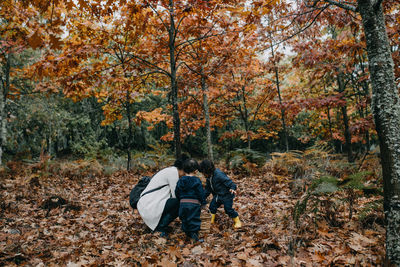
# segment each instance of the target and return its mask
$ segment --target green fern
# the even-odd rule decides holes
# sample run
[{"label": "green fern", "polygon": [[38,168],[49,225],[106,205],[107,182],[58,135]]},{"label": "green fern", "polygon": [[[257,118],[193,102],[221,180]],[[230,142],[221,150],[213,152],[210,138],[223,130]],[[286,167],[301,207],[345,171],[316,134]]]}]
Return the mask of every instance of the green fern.
[{"label": "green fern", "polygon": [[355,189],[362,190],[366,187],[364,183],[366,176],[367,176],[373,173],[370,172],[368,171],[364,171],[362,172],[358,172],[348,176],[340,185],[341,188],[346,189]]},{"label": "green fern", "polygon": [[335,192],[331,190],[333,190],[335,187],[337,192],[338,188],[338,180],[337,178],[332,176],[326,175],[312,181],[310,188],[311,193],[316,193],[314,192],[318,189],[320,193],[323,193],[325,191],[322,189],[326,188],[327,193]]},{"label": "green fern", "polygon": [[313,194],[320,195],[334,193],[338,191],[340,189],[335,184],[331,183],[324,182],[324,183],[319,184],[313,192]]},{"label": "green fern", "polygon": [[243,169],[243,165],[248,162],[256,164],[258,168],[260,168],[265,164],[266,160],[266,156],[263,154],[257,151],[249,149],[236,149],[227,155],[226,164],[229,169]]},{"label": "green fern", "polygon": [[380,200],[376,200],[369,203],[361,210],[358,216],[359,221],[363,222],[367,217],[369,215],[372,213],[376,213],[378,211],[383,211],[383,199],[378,199]]}]

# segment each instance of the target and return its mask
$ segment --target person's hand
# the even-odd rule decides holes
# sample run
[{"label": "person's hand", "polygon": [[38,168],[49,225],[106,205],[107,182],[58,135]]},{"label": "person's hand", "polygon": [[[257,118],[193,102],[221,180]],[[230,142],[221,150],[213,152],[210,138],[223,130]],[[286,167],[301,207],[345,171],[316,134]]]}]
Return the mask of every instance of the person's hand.
[{"label": "person's hand", "polygon": [[228,190],[231,192],[229,193],[236,195],[236,190],[232,189]]}]

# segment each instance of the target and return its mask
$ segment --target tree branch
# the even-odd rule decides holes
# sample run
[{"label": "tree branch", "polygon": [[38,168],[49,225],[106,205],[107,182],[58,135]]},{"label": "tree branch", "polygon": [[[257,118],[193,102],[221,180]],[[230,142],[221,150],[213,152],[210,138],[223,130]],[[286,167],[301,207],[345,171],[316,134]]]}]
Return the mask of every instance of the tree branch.
[{"label": "tree branch", "polygon": [[[349,4],[347,4],[339,2],[332,0],[324,0],[328,3],[350,11],[357,12],[357,8],[356,7]],[[380,1],[382,0],[377,0]]]},{"label": "tree branch", "polygon": [[177,35],[180,31],[179,29],[182,22],[186,16],[182,16],[178,22],[176,27],[175,30],[174,41]]},{"label": "tree branch", "polygon": [[176,45],[176,49],[177,48],[182,45],[186,45],[184,47],[191,44],[192,43],[205,39],[212,37],[220,36],[226,34],[226,32],[218,33],[220,34],[215,34],[207,35],[211,30],[204,35],[197,38],[192,39],[184,41]]},{"label": "tree branch", "polygon": [[169,27],[168,26],[164,21],[159,13],[152,5],[148,0],[147,2],[151,8],[156,14],[161,21],[167,31],[169,30]]},{"label": "tree branch", "polygon": [[129,56],[131,57],[131,58],[139,60],[139,61],[148,65],[158,70],[162,73],[168,76],[169,77],[170,77],[170,73],[161,68],[155,64],[151,62],[136,55],[133,54]]},{"label": "tree branch", "polygon": [[196,74],[200,76],[200,73],[194,69],[189,66],[186,62],[182,62],[178,65],[182,64],[186,66],[189,70]]},{"label": "tree branch", "polygon": [[[330,6],[329,4],[320,9],[320,10],[312,20],[309,24],[297,31],[289,36],[286,37],[280,41],[274,44],[272,44],[272,46],[276,46],[294,37],[303,32],[313,25],[314,24],[321,13]],[[263,50],[266,50],[270,48],[271,47],[268,47]],[[329,1],[331,0],[326,0]]]}]

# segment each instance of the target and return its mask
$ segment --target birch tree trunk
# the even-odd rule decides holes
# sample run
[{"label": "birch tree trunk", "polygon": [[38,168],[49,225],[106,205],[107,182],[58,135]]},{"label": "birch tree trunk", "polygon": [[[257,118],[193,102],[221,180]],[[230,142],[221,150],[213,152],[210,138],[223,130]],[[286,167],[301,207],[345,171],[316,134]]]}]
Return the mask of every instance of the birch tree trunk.
[{"label": "birch tree trunk", "polygon": [[400,265],[400,137],[399,133],[400,129],[400,101],[394,78],[394,65],[387,36],[384,16],[382,8],[381,1],[362,0],[358,0],[358,9],[361,15],[366,39],[369,67],[372,89],[372,108],[380,145],[380,154],[382,167],[384,186],[384,208],[387,226],[386,229],[386,249],[387,257],[391,262],[391,264]]}]

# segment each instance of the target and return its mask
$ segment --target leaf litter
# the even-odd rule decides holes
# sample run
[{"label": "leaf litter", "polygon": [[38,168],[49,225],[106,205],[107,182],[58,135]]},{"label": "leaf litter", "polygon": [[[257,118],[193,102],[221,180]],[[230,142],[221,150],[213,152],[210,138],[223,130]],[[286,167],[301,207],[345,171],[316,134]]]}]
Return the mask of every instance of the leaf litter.
[{"label": "leaf litter", "polygon": [[[217,214],[216,223],[207,231],[201,231],[202,243],[193,243],[186,240],[178,219],[171,226],[173,231],[167,239],[151,232],[142,221],[137,211],[132,211],[129,205],[128,197],[131,187],[139,180],[139,175],[126,172],[120,172],[110,176],[97,176],[79,180],[56,176],[40,178],[40,183],[31,184],[25,177],[9,177],[3,181],[0,191],[1,208],[0,213],[0,264],[11,266],[23,265],[46,266],[217,266],[225,265],[236,266],[324,266],[328,265],[341,266],[355,265],[364,266],[381,264],[384,257],[384,228],[378,226],[373,229],[366,229],[354,218],[346,221],[345,214],[341,215],[344,222],[343,227],[333,227],[323,220],[319,220],[314,225],[298,229],[294,226],[291,214],[297,200],[286,183],[279,183],[270,174],[242,177],[228,173],[240,188],[234,204],[244,225],[241,230],[232,229],[232,221],[221,208]],[[71,209],[67,205],[73,205],[80,208]],[[54,202],[45,202],[52,198]]]}]

